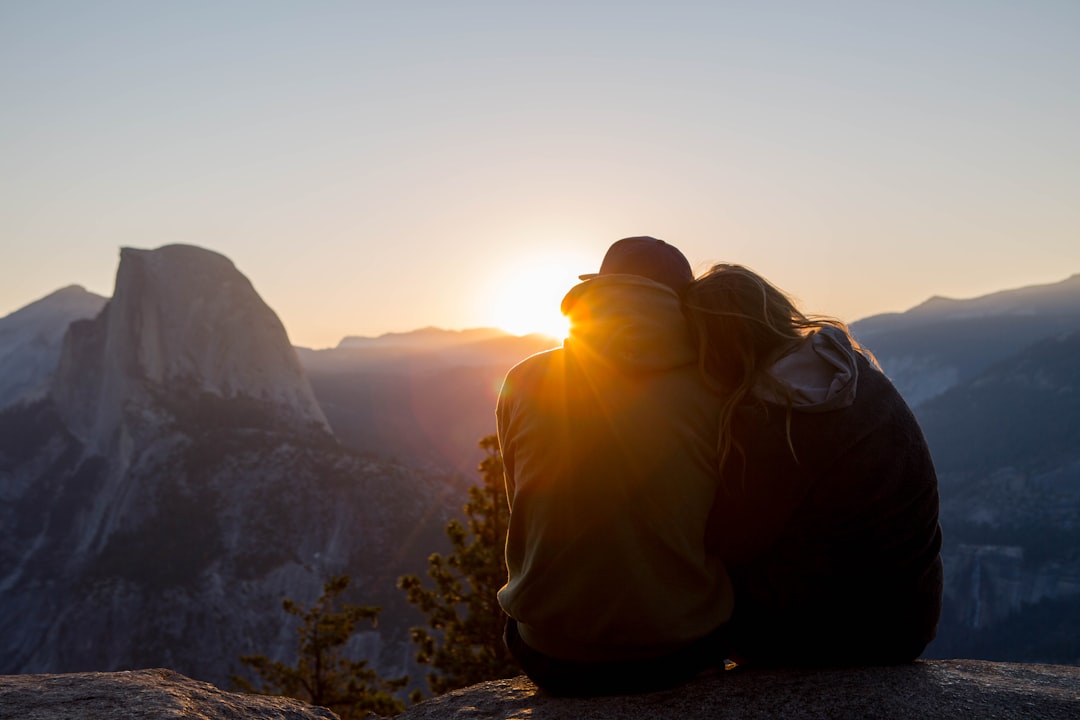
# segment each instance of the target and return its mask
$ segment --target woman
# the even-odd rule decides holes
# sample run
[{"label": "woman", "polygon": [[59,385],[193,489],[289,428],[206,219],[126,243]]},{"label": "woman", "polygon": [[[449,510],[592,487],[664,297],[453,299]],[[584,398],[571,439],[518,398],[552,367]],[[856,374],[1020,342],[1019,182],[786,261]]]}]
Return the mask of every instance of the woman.
[{"label": "woman", "polygon": [[718,438],[720,486],[712,519],[710,545],[728,567],[735,587],[735,609],[731,624],[737,657],[757,665],[856,665],[907,662],[917,657],[934,637],[940,612],[942,587],[937,482],[930,454],[916,419],[894,387],[838,320],[805,316],[784,293],[744,266],[721,264],[694,282],[685,295],[685,308],[698,337],[700,367],[708,382],[724,397]]}]

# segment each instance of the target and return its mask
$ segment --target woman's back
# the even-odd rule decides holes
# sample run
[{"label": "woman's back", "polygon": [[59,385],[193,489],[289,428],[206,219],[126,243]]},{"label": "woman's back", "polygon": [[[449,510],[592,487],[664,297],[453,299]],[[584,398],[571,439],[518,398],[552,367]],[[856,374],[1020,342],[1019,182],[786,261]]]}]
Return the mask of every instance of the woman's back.
[{"label": "woman's back", "polygon": [[732,574],[737,605],[732,623],[740,655],[763,664],[856,664],[898,662],[914,659],[933,638],[940,612],[942,585],[937,483],[932,460],[915,418],[888,379],[861,356],[856,356],[857,377],[853,402],[846,407],[816,413],[813,406],[791,409],[776,403],[745,402],[734,415],[731,428],[733,443],[742,451],[733,453],[723,468],[712,544]]},{"label": "woman's back", "polygon": [[786,295],[745,267],[721,265],[693,284],[685,304],[699,335],[702,371],[728,399],[721,426],[720,488],[711,528],[711,548],[725,561],[735,585],[735,613],[732,624],[738,654],[758,664],[841,665],[896,662],[915,659],[936,633],[942,590],[937,482],[932,459],[915,417],[889,380],[854,346],[842,323],[805,317]]}]

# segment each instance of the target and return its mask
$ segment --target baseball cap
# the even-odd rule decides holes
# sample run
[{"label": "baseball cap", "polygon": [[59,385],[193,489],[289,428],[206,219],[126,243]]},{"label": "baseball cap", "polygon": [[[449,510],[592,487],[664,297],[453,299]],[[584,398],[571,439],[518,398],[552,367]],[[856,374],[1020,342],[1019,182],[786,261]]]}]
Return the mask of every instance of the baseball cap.
[{"label": "baseball cap", "polygon": [[616,274],[629,274],[641,276],[669,286],[679,294],[693,281],[693,272],[687,259],[677,248],[659,239],[648,236],[637,236],[620,239],[611,245],[605,255],[598,273],[579,275],[580,279],[587,280],[603,275]]}]

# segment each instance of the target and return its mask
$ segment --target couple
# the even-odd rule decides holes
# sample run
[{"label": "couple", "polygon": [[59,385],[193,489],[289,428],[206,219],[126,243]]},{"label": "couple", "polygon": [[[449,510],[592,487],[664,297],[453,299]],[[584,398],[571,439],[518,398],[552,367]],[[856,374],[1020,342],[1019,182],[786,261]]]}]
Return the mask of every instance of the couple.
[{"label": "couple", "polygon": [[891,383],[837,322],[808,318],[781,292],[745,267],[719,264],[697,280],[680,250],[658,239],[634,236],[612,244],[598,272],[570,290],[561,304],[572,325],[563,347],[527,358],[508,373],[499,399],[497,420],[511,514],[506,542],[508,581],[498,594],[508,618],[505,641],[527,675],[550,692],[563,695],[623,694],[671,687],[733,659],[751,666],[839,666],[909,662],[918,656],[935,634],[942,594],[937,482],[931,458],[916,420]]}]

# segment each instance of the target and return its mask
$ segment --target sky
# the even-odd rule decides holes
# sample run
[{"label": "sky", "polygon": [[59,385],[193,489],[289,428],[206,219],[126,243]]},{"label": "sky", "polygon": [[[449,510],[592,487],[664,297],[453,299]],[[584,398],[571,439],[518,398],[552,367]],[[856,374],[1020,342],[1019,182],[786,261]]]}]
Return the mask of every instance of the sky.
[{"label": "sky", "polygon": [[374,2],[250,0],[0,0],[0,317],[70,283],[110,296],[121,247],[154,248],[178,242],[205,247],[228,256],[281,318],[294,345],[330,348],[346,335],[376,335],[433,326],[451,329],[498,326],[515,333],[552,330],[561,297],[582,273],[595,272],[609,243],[630,235],[654,235],[680,247],[698,272],[721,260],[749,265],[795,296],[806,310],[852,320],[908,309],[936,294],[959,299],[1080,274],[1080,2],[1043,0],[660,2]]}]

